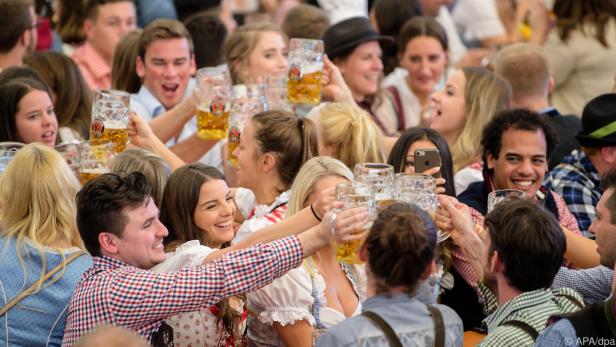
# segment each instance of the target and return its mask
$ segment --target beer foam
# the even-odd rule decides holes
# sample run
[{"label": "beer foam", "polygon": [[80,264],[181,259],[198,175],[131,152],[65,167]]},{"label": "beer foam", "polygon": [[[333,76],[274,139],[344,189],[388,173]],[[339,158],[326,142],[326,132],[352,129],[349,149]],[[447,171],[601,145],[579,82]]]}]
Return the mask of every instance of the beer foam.
[{"label": "beer foam", "polygon": [[301,70],[302,74],[314,73],[315,72],[321,72],[322,70],[322,63],[312,63],[314,64],[310,64],[302,65],[302,69]]},{"label": "beer foam", "polygon": [[110,120],[104,122],[104,125],[106,129],[127,129],[127,125],[125,122],[116,120]]}]

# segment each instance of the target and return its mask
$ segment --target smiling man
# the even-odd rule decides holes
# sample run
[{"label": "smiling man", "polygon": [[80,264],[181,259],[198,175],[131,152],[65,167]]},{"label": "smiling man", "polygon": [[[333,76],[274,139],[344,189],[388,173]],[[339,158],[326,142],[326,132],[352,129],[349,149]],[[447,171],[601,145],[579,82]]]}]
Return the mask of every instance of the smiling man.
[{"label": "smiling man", "polygon": [[485,182],[472,183],[466,191],[459,195],[459,200],[474,209],[473,214],[476,221],[483,215],[487,214],[487,200],[489,193],[495,190],[510,189],[516,189],[525,192],[527,197],[537,202],[554,215],[562,226],[579,234],[579,229],[575,219],[568,209],[562,197],[541,185],[548,169],[548,162],[549,156],[558,143],[554,129],[537,113],[526,109],[512,109],[503,111],[496,116],[483,130],[482,139],[484,171]]},{"label": "smiling man", "polygon": [[[196,70],[192,38],[187,30],[181,22],[173,20],[159,19],[147,26],[142,33],[138,45],[138,56],[136,60],[136,71],[143,83],[138,93],[131,95],[131,109],[148,122],[180,103],[183,99],[189,86],[190,79]],[[175,134],[176,139],[185,139],[196,131],[196,122],[190,121],[184,127],[180,134]],[[173,141],[167,144],[172,145]]]},{"label": "smiling man", "polygon": [[[162,323],[166,318],[178,314],[210,307],[224,298],[249,292],[260,288],[301,264],[303,258],[332,242],[332,229],[339,235],[348,234],[367,220],[367,212],[347,210],[337,215],[335,229],[331,224],[330,215],[325,215],[321,224],[312,227],[296,236],[289,236],[267,243],[261,243],[242,249],[233,246],[214,252],[219,255],[206,257],[203,265],[183,268],[177,271],[165,273],[154,273],[151,268],[167,259],[162,241],[169,233],[158,217],[158,209],[150,195],[150,188],[143,173],[135,172],[123,177],[113,174],[104,174],[87,183],[77,195],[77,225],[85,246],[93,257],[93,266],[83,275],[68,306],[65,332],[62,346],[71,346],[82,336],[101,324],[106,323],[127,328],[152,341],[164,334],[172,338],[171,327]],[[285,227],[284,234],[291,235],[293,227]],[[267,234],[285,236],[271,230]],[[341,219],[351,222],[347,224],[341,223]]]}]

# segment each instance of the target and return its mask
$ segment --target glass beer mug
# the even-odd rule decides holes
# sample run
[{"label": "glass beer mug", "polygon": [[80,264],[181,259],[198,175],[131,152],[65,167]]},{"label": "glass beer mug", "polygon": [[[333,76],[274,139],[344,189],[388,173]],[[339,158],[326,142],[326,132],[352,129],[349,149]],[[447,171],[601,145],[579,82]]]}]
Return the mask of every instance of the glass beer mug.
[{"label": "glass beer mug", "polygon": [[97,90],[94,97],[92,112],[92,119],[90,133],[90,138],[102,142],[111,142],[114,144],[113,149],[113,153],[120,153],[125,150],[128,139],[128,127],[130,100],[130,94],[123,91],[113,90]]},{"label": "glass beer mug", "polygon": [[383,209],[393,203],[394,199],[394,173],[393,166],[388,164],[374,163],[361,163],[355,165],[354,172],[354,177],[357,182],[361,182],[369,186],[374,190],[376,203],[379,209]]},{"label": "glass beer mug", "polygon": [[324,49],[323,41],[319,40],[300,39],[292,38],[289,45],[289,61],[288,84],[288,101],[292,104],[301,104],[314,105],[319,104],[321,97],[321,82],[323,65],[322,56]]},{"label": "glass beer mug", "polygon": [[114,156],[113,148],[115,144],[111,142],[105,142],[94,140],[80,142],[78,146],[80,159],[79,162],[79,179],[81,184],[83,185],[102,174],[110,172],[111,162]]},{"label": "glass beer mug", "polygon": [[[364,206],[368,208],[370,217],[370,221],[364,225],[362,229],[355,232],[361,233],[370,229],[375,218],[374,211],[375,197],[374,190],[368,185],[356,182],[346,182],[336,185],[335,189],[336,195],[336,200],[344,203],[343,209],[347,209]],[[362,263],[359,257],[359,251],[363,243],[362,239],[351,241],[335,244],[336,257],[338,261],[350,264]]]},{"label": "glass beer mug", "polygon": [[268,110],[268,103],[262,91],[263,87],[259,84],[247,85],[233,85],[232,101],[229,116],[227,150],[227,160],[229,164],[234,167],[238,166],[237,158],[234,153],[239,145],[242,131],[246,120],[256,114]]},{"label": "glass beer mug", "polygon": [[198,136],[203,139],[218,140],[226,138],[228,130],[228,119],[229,113],[228,96],[231,89],[231,78],[226,66],[200,68],[196,74],[197,86],[195,93],[198,100],[198,107],[197,120]]}]

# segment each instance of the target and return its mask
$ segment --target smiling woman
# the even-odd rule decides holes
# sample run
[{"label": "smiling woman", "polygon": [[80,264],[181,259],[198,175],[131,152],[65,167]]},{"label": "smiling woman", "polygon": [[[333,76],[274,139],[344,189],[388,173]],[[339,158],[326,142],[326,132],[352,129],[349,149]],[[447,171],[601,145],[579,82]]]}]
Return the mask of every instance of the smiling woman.
[{"label": "smiling woman", "polygon": [[56,144],[58,124],[47,86],[43,82],[28,78],[18,78],[4,84],[0,88],[0,141],[8,141],[28,143],[39,142],[52,147]]},{"label": "smiling woman", "polygon": [[244,25],[238,28],[227,40],[224,45],[224,55],[229,67],[234,84],[244,84],[257,82],[264,77],[272,75],[286,74],[288,68],[286,38],[280,29],[276,26],[270,23],[262,22],[257,22]]},{"label": "smiling woman", "polygon": [[[160,218],[169,230],[169,235],[165,240],[166,250],[177,254],[187,254],[188,260],[184,259],[183,265],[192,265],[201,264],[206,256],[218,249],[227,247],[235,234],[233,223],[236,209],[231,192],[224,179],[223,175],[215,168],[201,164],[191,164],[176,170],[170,177],[164,192]],[[185,346],[193,344],[218,346],[220,341],[239,341],[245,328],[244,298],[232,297],[223,300],[215,305],[201,310],[172,316],[165,321],[174,328],[175,346]],[[190,317],[198,317],[199,329],[195,330],[195,319]],[[167,257],[171,261],[173,253]],[[169,265],[164,263],[160,265],[165,267]],[[207,328],[203,329],[204,324]]]}]

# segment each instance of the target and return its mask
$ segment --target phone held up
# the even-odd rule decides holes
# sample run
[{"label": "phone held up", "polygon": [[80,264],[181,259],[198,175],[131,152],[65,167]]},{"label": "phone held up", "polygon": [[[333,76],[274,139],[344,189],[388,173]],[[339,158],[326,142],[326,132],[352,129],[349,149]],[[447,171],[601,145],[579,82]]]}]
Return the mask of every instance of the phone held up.
[{"label": "phone held up", "polygon": [[[414,167],[416,173],[422,173],[432,168],[441,166],[441,160],[439,150],[435,148],[430,149],[416,149],[414,152]],[[440,172],[434,175],[436,177],[441,177]]]}]

